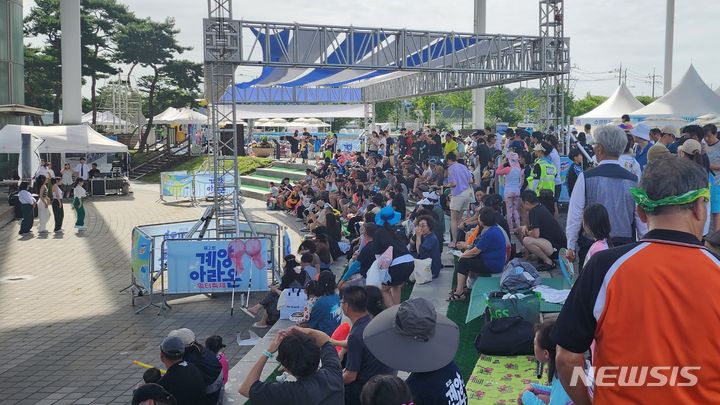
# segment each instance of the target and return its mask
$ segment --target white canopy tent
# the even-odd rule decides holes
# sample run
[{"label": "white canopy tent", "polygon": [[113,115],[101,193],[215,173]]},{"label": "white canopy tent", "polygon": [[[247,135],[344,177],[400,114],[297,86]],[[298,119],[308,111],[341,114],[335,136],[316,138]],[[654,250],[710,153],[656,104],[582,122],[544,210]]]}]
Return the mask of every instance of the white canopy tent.
[{"label": "white canopy tent", "polygon": [[153,117],[153,123],[157,124],[172,123],[171,119],[178,115],[178,109],[172,107],[168,107],[167,109]]},{"label": "white canopy tent", "polygon": [[607,100],[592,110],[574,119],[574,125],[579,126],[589,123],[594,126],[607,124],[620,117],[624,114],[628,114],[644,106],[632,94],[623,82]]},{"label": "white canopy tent", "polygon": [[178,109],[169,106],[166,110],[157,115],[153,119],[153,123],[158,124],[176,124],[180,125],[195,124],[207,124],[208,120],[207,116],[193,110],[185,107]]},{"label": "white canopy tent", "polygon": [[[105,126],[125,126],[130,125],[128,122],[116,116],[110,111],[98,111],[96,114],[96,125]],[[92,111],[85,114],[81,116],[81,122],[88,125],[92,124],[92,115],[93,115]]]},{"label": "white canopy tent", "polygon": [[666,94],[652,103],[631,113],[634,118],[641,119],[654,116],[674,116],[681,117],[689,122],[694,120],[698,117],[710,113],[720,113],[720,95],[716,94],[701,78],[693,66],[691,65],[677,86],[676,86]]},{"label": "white canopy tent", "polygon": [[112,140],[102,135],[87,125],[49,126],[29,126],[8,124],[0,132],[0,153],[21,153],[21,134],[27,133],[45,141],[38,148],[38,153],[128,153],[128,146]]}]

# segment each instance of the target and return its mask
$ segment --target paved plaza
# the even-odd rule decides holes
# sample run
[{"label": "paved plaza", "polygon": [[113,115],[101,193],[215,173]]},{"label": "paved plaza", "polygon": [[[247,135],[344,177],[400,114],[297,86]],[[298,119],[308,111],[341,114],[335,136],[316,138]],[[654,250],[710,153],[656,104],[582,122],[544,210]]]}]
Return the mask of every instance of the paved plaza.
[{"label": "paved plaza", "polygon": [[[211,299],[202,295],[171,299],[172,309],[159,316],[154,308],[135,315],[128,291],[119,292],[130,283],[130,256],[131,230],[135,225],[198,219],[205,207],[192,207],[185,203],[158,203],[158,185],[134,185],[134,194],[124,197],[91,198],[86,205],[88,230],[81,236],[72,228],[74,216],[69,204],[65,205],[64,236],[22,238],[18,235],[19,223],[15,222],[0,228],[0,279],[28,277],[27,281],[0,281],[0,404],[90,404],[129,403],[134,386],[141,381],[143,369],[130,363],[133,359],[161,367],[158,345],[171,329],[191,327],[200,341],[213,334],[221,335],[227,346],[226,353],[232,366],[251,348],[235,344],[237,334],[245,334],[253,321],[239,310],[230,318],[230,296],[225,294]],[[285,220],[285,215],[267,212],[262,201],[247,200],[244,206],[250,215],[260,220]],[[291,231],[291,238],[297,241],[298,235]],[[139,298],[136,304],[143,305],[145,298]]]}]

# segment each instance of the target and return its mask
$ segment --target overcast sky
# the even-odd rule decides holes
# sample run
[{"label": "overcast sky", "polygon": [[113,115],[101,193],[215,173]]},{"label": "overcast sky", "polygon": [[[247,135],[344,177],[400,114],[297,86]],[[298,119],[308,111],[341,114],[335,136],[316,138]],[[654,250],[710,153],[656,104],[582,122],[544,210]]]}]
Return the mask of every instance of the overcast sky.
[{"label": "overcast sky", "polygon": [[[581,97],[588,91],[595,95],[610,95],[617,85],[617,73],[607,73],[618,68],[620,64],[629,71],[627,83],[634,95],[651,95],[651,85],[647,77],[655,70],[658,75],[663,75],[665,2],[661,0],[567,0],[565,8],[565,35],[571,38],[571,63],[578,68],[573,70],[574,93]],[[234,19],[377,27],[442,30],[471,33],[473,26],[473,0],[416,1],[400,0],[234,0]],[[720,0],[678,0],[676,4],[673,70],[673,82],[677,83],[692,62],[702,78],[715,89],[720,85],[720,54],[717,43],[720,32]],[[140,17],[149,17],[159,20],[168,16],[176,19],[181,44],[195,47],[182,57],[202,62],[202,18],[207,16],[207,0],[122,0]],[[538,35],[538,0],[487,0],[487,31],[491,33]],[[658,78],[655,91],[657,96],[662,93],[662,79]],[[25,0],[24,4],[26,14],[34,2]],[[241,68],[243,72],[257,75],[251,68]]]}]

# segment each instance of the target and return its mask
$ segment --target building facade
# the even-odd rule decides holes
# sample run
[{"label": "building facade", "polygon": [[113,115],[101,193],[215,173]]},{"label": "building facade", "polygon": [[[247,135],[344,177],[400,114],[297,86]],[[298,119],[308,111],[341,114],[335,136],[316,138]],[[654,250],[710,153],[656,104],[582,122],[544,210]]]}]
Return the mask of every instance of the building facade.
[{"label": "building facade", "polygon": [[[23,33],[23,15],[22,0],[0,0],[0,105],[15,104],[24,104],[24,56]],[[23,118],[19,116],[0,114],[0,128],[9,123],[22,124]]]}]

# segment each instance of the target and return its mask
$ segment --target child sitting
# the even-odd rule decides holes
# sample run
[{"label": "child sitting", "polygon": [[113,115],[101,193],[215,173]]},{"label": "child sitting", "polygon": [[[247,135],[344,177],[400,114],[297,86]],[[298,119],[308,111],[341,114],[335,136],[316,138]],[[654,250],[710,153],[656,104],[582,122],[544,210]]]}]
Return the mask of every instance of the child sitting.
[{"label": "child sitting", "polygon": [[534,350],[537,361],[548,365],[548,385],[534,384],[527,385],[519,395],[518,402],[523,405],[565,405],[572,402],[570,398],[564,389],[556,373],[555,356],[556,358],[556,344],[551,337],[550,334],[555,322],[555,320],[545,322],[537,326],[534,341]]},{"label": "child sitting", "polygon": [[610,239],[611,226],[608,213],[605,207],[597,203],[591,203],[584,209],[583,218],[583,228],[585,233],[595,241],[589,249],[584,261],[583,266],[587,263],[591,256],[600,251],[609,249],[612,245]]},{"label": "child sitting", "polygon": [[308,253],[304,253],[301,257],[300,265],[302,269],[306,271],[309,276],[311,280],[317,280],[318,276],[316,268],[313,264],[314,258],[312,254]]},{"label": "child sitting", "polygon": [[223,384],[227,384],[229,373],[229,365],[225,355],[221,350],[227,346],[222,343],[222,337],[218,335],[214,335],[207,338],[205,342],[206,348],[215,354],[222,367],[223,380]]},{"label": "child sitting", "polygon": [[312,280],[305,286],[305,290],[307,297],[307,301],[305,305],[303,313],[303,317],[298,323],[304,324],[309,320],[311,311],[313,306],[318,299],[322,294],[320,290],[319,284],[316,280]]},{"label": "child sitting", "polygon": [[152,383],[156,383],[160,380],[162,376],[161,371],[157,368],[153,367],[146,370],[143,374],[143,381],[147,384]]},{"label": "child sitting", "polygon": [[273,210],[277,209],[278,203],[277,199],[279,195],[280,191],[274,182],[269,182],[269,193],[267,197],[266,205],[269,210]]}]

